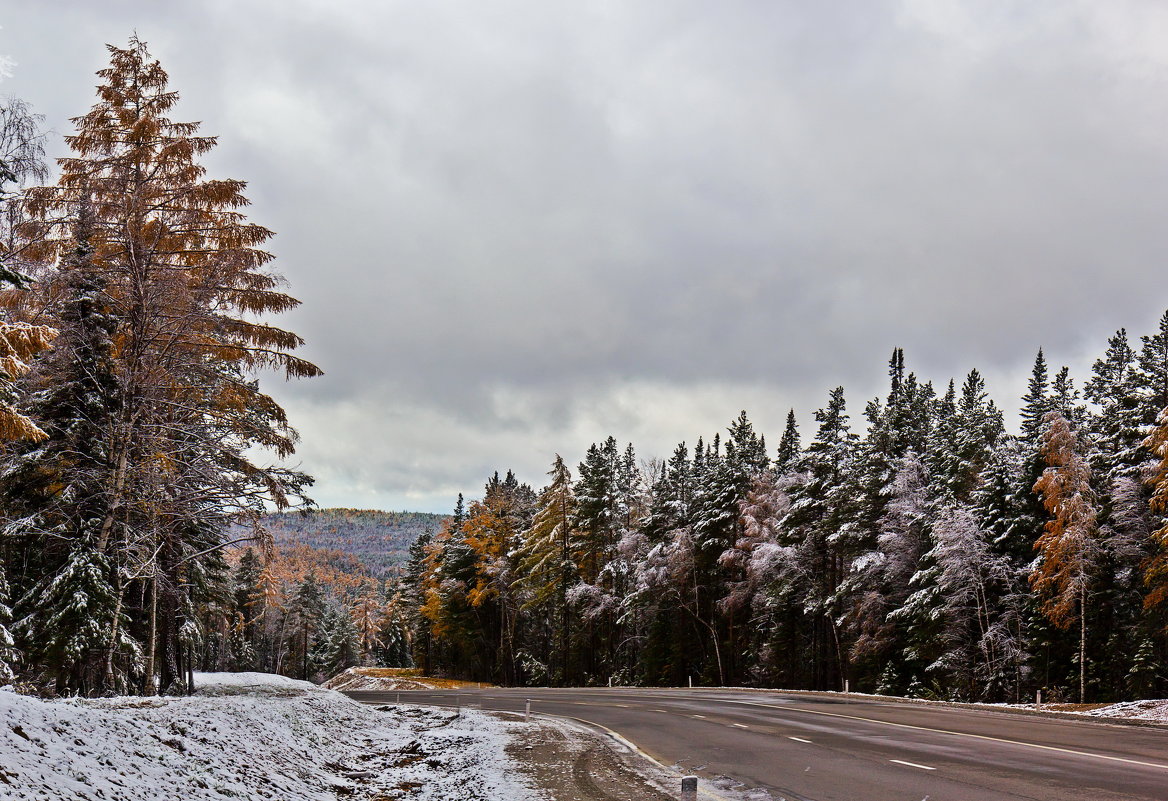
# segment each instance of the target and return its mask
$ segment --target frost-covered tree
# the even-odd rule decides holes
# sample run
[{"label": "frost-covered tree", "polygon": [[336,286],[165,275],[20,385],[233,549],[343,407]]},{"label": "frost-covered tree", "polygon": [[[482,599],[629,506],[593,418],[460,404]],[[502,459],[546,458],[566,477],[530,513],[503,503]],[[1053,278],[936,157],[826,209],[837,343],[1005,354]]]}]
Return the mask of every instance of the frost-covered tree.
[{"label": "frost-covered tree", "polygon": [[1057,409],[1044,417],[1047,426],[1041,452],[1048,466],[1034,488],[1041,496],[1050,518],[1045,525],[1043,534],[1034,545],[1038,555],[1029,580],[1038,597],[1043,598],[1042,610],[1051,622],[1063,630],[1079,623],[1079,696],[1082,703],[1086,694],[1086,653],[1088,597],[1098,566],[1101,550],[1098,540],[1098,512],[1088,464],[1079,449],[1079,440],[1066,417]]}]

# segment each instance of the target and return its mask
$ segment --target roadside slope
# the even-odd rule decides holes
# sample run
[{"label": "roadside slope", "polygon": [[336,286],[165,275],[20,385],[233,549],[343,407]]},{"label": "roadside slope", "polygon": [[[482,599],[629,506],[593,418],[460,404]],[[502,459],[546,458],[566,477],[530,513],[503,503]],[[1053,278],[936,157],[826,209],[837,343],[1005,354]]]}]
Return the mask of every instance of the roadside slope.
[{"label": "roadside slope", "polygon": [[510,740],[505,723],[482,714],[403,706],[380,710],[354,703],[338,693],[281,677],[262,674],[196,674],[197,696],[46,701],[0,690],[0,798],[23,801],[152,801],[164,797],[211,801],[228,797],[290,801],[333,801],[338,797],[384,801],[401,798],[453,801],[512,799],[526,801],[536,797],[516,773],[504,749]]}]

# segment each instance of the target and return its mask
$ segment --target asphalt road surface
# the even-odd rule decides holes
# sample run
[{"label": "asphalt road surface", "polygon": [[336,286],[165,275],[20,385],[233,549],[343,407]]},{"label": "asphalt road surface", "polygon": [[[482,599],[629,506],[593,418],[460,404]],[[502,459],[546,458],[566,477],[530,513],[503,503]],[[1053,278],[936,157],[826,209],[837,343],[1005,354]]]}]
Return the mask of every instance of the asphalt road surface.
[{"label": "asphalt road surface", "polygon": [[533,712],[573,718],[615,731],[660,762],[708,778],[725,776],[792,801],[998,801],[1022,799],[1041,801],[1111,801],[1116,798],[1168,801],[1168,729],[1063,720],[941,706],[889,703],[856,696],[826,697],[750,691],[682,689],[489,689],[480,690],[354,691],[345,694],[364,703],[406,703],[473,706],[488,710],[522,712],[528,698]]}]

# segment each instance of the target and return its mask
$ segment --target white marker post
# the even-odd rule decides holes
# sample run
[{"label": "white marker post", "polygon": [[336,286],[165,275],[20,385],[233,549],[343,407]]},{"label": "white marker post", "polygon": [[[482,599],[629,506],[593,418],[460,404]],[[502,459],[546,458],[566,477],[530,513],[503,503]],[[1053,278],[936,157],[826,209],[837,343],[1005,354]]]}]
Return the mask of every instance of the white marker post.
[{"label": "white marker post", "polygon": [[697,788],[698,780],[696,776],[686,776],[681,781],[681,801],[696,801]]},{"label": "white marker post", "polygon": [[531,706],[531,700],[527,698],[525,708],[525,722],[529,722],[530,718]]},{"label": "white marker post", "polygon": [[849,694],[849,681],[848,679],[844,679],[844,694]]},{"label": "white marker post", "polygon": [[692,675],[690,675],[688,680],[689,688],[691,688],[692,690],[693,684],[693,679]]},{"label": "white marker post", "polygon": [[1035,705],[1036,709],[1040,709],[1042,704],[1042,692],[1040,688],[1036,692],[1036,703]]}]

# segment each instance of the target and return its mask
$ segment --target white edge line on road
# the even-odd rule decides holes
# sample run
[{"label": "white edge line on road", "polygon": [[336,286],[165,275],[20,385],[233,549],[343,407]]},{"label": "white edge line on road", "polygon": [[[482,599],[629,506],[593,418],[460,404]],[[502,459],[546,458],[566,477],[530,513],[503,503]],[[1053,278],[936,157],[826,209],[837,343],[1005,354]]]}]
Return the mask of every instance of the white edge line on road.
[{"label": "white edge line on road", "polygon": [[788,736],[787,739],[793,740],[799,742],[809,744],[813,744],[811,740],[805,739],[800,737],[792,736]]},{"label": "white edge line on road", "polygon": [[1168,764],[1149,762],[1064,748],[989,736],[872,719],[859,716],[804,709],[788,705],[767,704],[756,702],[721,699],[724,703],[729,703],[798,712],[809,714],[866,722],[898,728],[957,736],[1042,750],[1147,767],[1168,771]]},{"label": "white edge line on road", "polygon": [[890,762],[915,768],[932,771],[937,769],[936,768],[911,762],[895,759],[889,759]]}]

